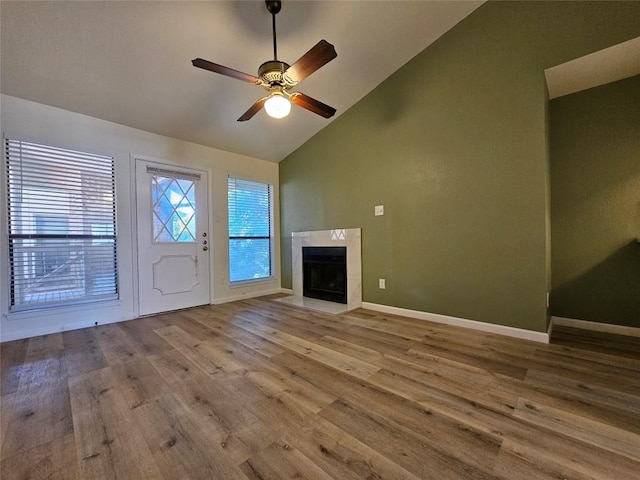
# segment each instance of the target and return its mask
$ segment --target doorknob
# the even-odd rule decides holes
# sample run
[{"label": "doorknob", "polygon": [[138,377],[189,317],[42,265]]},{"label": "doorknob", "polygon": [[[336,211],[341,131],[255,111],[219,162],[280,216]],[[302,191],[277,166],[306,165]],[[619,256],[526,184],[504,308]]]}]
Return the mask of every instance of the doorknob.
[{"label": "doorknob", "polygon": [[206,246],[203,246],[202,250],[205,251],[209,250],[207,249],[209,248],[205,245]]}]

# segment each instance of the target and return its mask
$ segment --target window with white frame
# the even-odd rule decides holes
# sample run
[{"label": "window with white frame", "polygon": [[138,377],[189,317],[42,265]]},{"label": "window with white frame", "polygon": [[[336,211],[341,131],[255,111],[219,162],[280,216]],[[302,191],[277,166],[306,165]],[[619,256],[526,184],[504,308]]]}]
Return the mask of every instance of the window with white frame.
[{"label": "window with white frame", "polygon": [[230,282],[238,282],[269,278],[272,274],[272,185],[228,177],[228,211],[229,233],[229,268]]},{"label": "window with white frame", "polygon": [[14,140],[5,139],[5,149],[8,202],[8,226],[11,310],[22,310],[90,301],[117,298],[116,237],[114,160],[110,157]]}]

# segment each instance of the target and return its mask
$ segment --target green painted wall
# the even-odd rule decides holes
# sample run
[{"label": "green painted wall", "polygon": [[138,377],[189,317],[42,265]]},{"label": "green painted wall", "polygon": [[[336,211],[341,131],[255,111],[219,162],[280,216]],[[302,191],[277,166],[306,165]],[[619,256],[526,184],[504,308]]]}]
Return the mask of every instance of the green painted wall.
[{"label": "green painted wall", "polygon": [[640,327],[640,244],[636,240],[640,235],[640,75],[625,80],[553,100],[551,104],[551,169],[552,257],[553,287],[551,298],[552,315],[585,320]]},{"label": "green painted wall", "polygon": [[[363,299],[370,302],[540,331],[547,329],[546,293],[548,289],[548,164],[547,97],[543,69],[640,35],[640,2],[601,3],[585,2],[494,2],[485,4],[280,163],[283,287],[291,287],[291,232],[345,227],[363,227]],[[385,216],[374,217],[373,208],[380,203],[385,205]],[[387,290],[378,290],[377,278],[387,278]],[[339,54],[349,46],[337,46]]]}]

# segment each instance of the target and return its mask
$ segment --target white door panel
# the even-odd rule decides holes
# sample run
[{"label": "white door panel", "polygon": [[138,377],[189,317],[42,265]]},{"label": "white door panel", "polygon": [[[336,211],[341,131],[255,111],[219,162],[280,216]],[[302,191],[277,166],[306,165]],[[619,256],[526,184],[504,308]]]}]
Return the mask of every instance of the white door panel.
[{"label": "white door panel", "polygon": [[197,257],[195,258],[191,255],[163,255],[157,261],[153,263],[153,288],[157,290],[163,295],[192,292],[199,284],[199,280],[197,274]]},{"label": "white door panel", "polygon": [[174,167],[138,159],[136,163],[136,198],[138,242],[139,300],[139,314],[145,315],[210,303],[209,288],[209,264],[208,257],[209,247],[207,189],[207,172],[178,167]]}]

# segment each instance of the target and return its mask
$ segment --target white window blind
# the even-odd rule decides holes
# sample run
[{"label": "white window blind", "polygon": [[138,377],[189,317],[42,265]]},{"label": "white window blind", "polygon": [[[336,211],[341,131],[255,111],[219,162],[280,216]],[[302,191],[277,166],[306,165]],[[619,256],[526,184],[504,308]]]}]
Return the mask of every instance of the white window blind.
[{"label": "white window blind", "polygon": [[272,198],[272,187],[268,184],[237,179],[229,177],[228,183],[229,247],[230,282],[234,282],[265,278],[272,276],[272,262],[271,258],[272,250],[271,220]]},{"label": "white window blind", "polygon": [[117,297],[114,160],[110,157],[6,139],[5,145],[8,191],[8,202],[10,285],[11,309],[18,310]]}]

